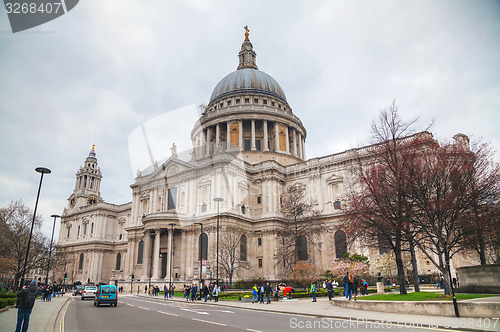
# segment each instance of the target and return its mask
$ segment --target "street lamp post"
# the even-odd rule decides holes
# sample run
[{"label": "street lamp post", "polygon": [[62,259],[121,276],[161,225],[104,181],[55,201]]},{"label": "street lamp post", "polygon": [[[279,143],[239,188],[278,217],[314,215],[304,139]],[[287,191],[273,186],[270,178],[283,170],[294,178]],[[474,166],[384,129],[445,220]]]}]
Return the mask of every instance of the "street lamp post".
[{"label": "street lamp post", "polygon": [[21,280],[20,287],[22,287],[24,283],[24,279],[26,271],[27,262],[28,258],[32,235],[33,230],[36,216],[37,207],[39,199],[41,188],[44,173],[45,174],[50,174],[51,170],[47,168],[43,167],[38,167],[34,170],[37,172],[42,174],[41,175],[37,196],[34,211],[33,218],[31,226],[30,234],[27,246],[25,259],[21,276]]},{"label": "street lamp post", "polygon": [[54,234],[56,219],[56,218],[60,218],[60,215],[54,214],[50,216],[54,218],[52,234],[50,245],[49,253],[47,270],[46,277],[46,284],[48,284],[48,279],[50,267],[51,256],[52,246]]},{"label": "street lamp post", "polygon": [[175,224],[176,223],[171,223],[169,224],[171,227],[171,234],[170,253],[170,261],[169,282],[169,287],[172,287],[172,276],[173,258],[173,227]]},{"label": "street lamp post", "polygon": [[203,224],[200,222],[196,222],[193,224],[198,225],[200,225],[201,230],[200,237],[199,245],[200,247],[199,251],[200,261],[200,277],[199,286],[200,294],[201,296],[202,277],[203,257],[203,253],[202,249],[203,245]]},{"label": "street lamp post", "polygon": [[212,200],[216,202],[217,202],[217,229],[216,248],[216,255],[217,259],[216,266],[216,285],[219,286],[219,210],[220,202],[223,201],[224,201],[224,199],[220,197],[216,197]]}]

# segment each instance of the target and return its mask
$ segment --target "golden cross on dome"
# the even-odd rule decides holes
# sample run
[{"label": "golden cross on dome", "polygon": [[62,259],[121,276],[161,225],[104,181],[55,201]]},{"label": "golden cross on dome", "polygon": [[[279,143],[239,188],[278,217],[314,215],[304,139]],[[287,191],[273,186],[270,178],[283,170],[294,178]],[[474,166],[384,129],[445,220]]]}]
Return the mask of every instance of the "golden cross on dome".
[{"label": "golden cross on dome", "polygon": [[93,144],[92,151],[95,151],[95,144]]}]

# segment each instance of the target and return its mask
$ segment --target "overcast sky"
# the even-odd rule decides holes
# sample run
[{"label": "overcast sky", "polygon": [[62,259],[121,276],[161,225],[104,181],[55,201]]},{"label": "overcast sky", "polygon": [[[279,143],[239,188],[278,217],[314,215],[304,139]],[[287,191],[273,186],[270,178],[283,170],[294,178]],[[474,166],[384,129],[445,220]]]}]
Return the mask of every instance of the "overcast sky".
[{"label": "overcast sky", "polygon": [[[73,10],[53,21],[23,32],[12,34],[5,10],[0,9],[0,135],[2,152],[0,156],[0,206],[5,207],[12,201],[20,199],[33,210],[40,176],[33,170],[39,166],[49,167],[53,172],[44,179],[38,210],[44,219],[43,231],[50,236],[52,225],[51,214],[62,213],[74,188],[76,173],[94,144],[102,173],[101,196],[109,203],[122,204],[130,201],[134,170],[129,166],[128,137],[139,125],[166,112],[190,105],[207,104],[213,89],[224,76],[236,69],[238,62],[237,54],[244,39],[244,26],[248,25],[259,68],[276,79],[283,89],[290,105],[307,129],[306,150],[308,158],[323,156],[366,144],[370,141],[370,127],[379,110],[396,100],[404,120],[419,117],[418,127],[425,128],[431,121],[435,123],[431,130],[437,138],[449,139],[458,132],[492,143],[495,149],[500,149],[500,5],[497,1],[352,1],[206,1],[82,0]],[[180,125],[190,128],[193,124],[180,120]]]}]

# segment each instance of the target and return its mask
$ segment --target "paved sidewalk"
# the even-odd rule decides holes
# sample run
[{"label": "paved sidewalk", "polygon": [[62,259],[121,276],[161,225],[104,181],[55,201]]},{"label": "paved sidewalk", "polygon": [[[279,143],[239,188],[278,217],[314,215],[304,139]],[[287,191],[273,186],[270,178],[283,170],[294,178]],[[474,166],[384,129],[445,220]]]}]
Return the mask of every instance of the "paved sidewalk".
[{"label": "paved sidewalk", "polygon": [[[370,311],[338,307],[331,304],[326,297],[318,297],[317,302],[313,303],[310,298],[281,302],[273,302],[270,304],[254,304],[250,302],[232,301],[225,301],[221,300],[217,303],[211,302],[195,301],[194,304],[200,304],[215,305],[229,307],[234,307],[252,310],[259,310],[324,318],[334,318],[347,320],[362,324],[365,322],[391,322],[400,326],[409,325],[437,328],[442,328],[451,327],[456,330],[481,331],[500,331],[500,320],[493,328],[494,321],[490,320],[490,328],[484,326],[484,319],[463,317],[459,318],[438,316],[418,315],[395,313],[376,312]],[[161,301],[173,301],[187,303],[184,298],[175,298],[172,300],[164,300],[163,297],[154,297],[146,295],[133,295],[145,298],[154,299]],[[492,301],[498,301],[500,298],[491,298]],[[471,326],[472,321],[475,326]],[[394,324],[393,328],[398,328]]]},{"label": "paved sidewalk", "polygon": [[[35,304],[30,319],[28,331],[33,332],[38,331],[38,332],[53,331],[53,325],[60,309],[71,297],[71,293],[64,296],[52,298],[52,301],[48,302],[43,302],[38,299]],[[17,320],[17,309],[13,307],[4,312],[0,312],[0,332],[11,332],[15,331]]]}]

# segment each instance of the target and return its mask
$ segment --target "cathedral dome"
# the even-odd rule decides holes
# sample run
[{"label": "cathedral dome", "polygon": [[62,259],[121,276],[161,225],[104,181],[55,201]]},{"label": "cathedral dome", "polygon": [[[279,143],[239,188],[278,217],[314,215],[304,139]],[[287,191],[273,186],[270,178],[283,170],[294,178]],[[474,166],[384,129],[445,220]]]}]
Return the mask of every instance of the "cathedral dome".
[{"label": "cathedral dome", "polygon": [[216,99],[230,95],[243,92],[257,93],[261,93],[273,96],[286,102],[286,97],[281,87],[274,78],[262,71],[252,68],[241,68],[231,73],[222,79],[216,86],[210,98],[210,103]]}]

